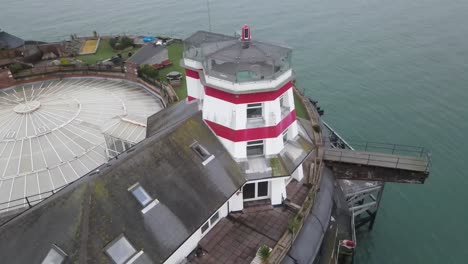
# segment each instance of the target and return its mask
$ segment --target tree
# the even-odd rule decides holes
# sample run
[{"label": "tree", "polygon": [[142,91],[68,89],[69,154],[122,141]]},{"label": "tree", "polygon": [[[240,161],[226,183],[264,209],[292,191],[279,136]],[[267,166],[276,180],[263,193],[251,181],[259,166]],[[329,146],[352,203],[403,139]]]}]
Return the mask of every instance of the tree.
[{"label": "tree", "polygon": [[158,79],[159,72],[153,66],[149,65],[142,65],[139,70],[140,74],[141,74],[147,77],[147,78]]}]

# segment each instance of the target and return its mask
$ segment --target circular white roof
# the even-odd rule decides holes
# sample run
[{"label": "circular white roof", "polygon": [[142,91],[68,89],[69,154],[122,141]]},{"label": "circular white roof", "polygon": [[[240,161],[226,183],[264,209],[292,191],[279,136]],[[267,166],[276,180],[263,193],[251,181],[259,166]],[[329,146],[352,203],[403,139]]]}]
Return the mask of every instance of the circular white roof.
[{"label": "circular white roof", "polygon": [[[9,89],[0,90],[0,212],[9,210],[25,203],[24,197],[29,197],[30,202],[50,196],[52,190],[56,190],[84,175],[107,161],[105,141],[102,132],[103,125],[110,121],[130,115],[137,115],[145,118],[157,112],[163,108],[161,101],[140,86],[125,81],[89,78],[57,80],[20,86]],[[133,138],[143,139],[145,135],[133,135]]]}]

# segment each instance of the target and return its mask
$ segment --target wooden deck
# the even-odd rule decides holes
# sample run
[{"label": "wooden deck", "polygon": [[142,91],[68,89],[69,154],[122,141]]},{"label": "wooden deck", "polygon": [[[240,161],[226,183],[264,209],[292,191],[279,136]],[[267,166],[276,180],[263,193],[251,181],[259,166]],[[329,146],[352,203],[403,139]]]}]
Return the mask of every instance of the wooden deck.
[{"label": "wooden deck", "polygon": [[347,149],[326,149],[324,153],[324,160],[328,161],[354,164],[387,168],[405,170],[419,172],[424,172],[428,170],[429,166],[429,161],[422,157],[416,157],[396,155],[382,153],[368,152],[363,152],[355,151]]}]

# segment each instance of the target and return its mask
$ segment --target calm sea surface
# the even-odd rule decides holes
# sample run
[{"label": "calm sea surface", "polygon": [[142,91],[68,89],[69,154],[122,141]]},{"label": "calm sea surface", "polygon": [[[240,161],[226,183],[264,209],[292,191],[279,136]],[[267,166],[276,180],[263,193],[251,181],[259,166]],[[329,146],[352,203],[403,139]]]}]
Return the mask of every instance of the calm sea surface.
[{"label": "calm sea surface", "polygon": [[[311,96],[319,100],[326,111],[325,120],[347,138],[427,146],[432,150],[434,163],[431,176],[425,185],[388,184],[374,230],[359,233],[357,263],[468,263],[468,158],[466,154],[468,146],[468,1],[464,0],[396,0],[392,1],[374,0],[249,0],[212,0],[210,4],[213,31],[231,34],[245,23],[251,25],[254,38],[284,43],[294,48],[294,64],[299,85]],[[24,38],[51,41],[66,38],[71,33],[91,35],[93,30],[103,33],[154,33],[185,37],[196,30],[208,28],[207,1],[195,0],[163,1],[157,0],[32,0],[12,1],[0,0],[0,28]]]}]

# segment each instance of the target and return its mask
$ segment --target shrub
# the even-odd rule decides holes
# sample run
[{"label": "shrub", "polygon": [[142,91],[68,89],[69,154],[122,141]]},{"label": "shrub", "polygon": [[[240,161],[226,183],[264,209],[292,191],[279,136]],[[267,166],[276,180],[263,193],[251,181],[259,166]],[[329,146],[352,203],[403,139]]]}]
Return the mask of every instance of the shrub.
[{"label": "shrub", "polygon": [[321,129],[320,125],[316,124],[315,123],[312,127],[315,132],[318,133],[322,130]]},{"label": "shrub", "polygon": [[133,40],[126,36],[121,36],[123,37],[115,37],[110,39],[109,42],[110,46],[114,49],[119,50],[123,50],[129,47],[133,47],[134,45],[134,44]]},{"label": "shrub", "polygon": [[300,219],[296,216],[293,218],[292,218],[288,224],[288,229],[292,234],[296,234],[299,228],[300,223]]},{"label": "shrub", "polygon": [[60,61],[60,65],[66,65],[70,64],[70,60],[65,58],[61,58]]},{"label": "shrub", "polygon": [[9,69],[12,74],[14,74],[18,73],[24,69],[23,65],[18,63],[14,63],[9,66]]},{"label": "shrub", "polygon": [[156,79],[158,79],[159,74],[158,70],[157,70],[153,67],[149,65],[142,65],[144,66],[140,67],[139,72],[140,74],[145,76],[149,78]]},{"label": "shrub", "polygon": [[110,39],[109,40],[109,44],[114,50],[115,46],[119,40],[119,37],[114,37]]},{"label": "shrub", "polygon": [[258,253],[260,258],[263,262],[266,262],[270,256],[271,252],[269,247],[266,245],[262,245],[259,249]]}]

